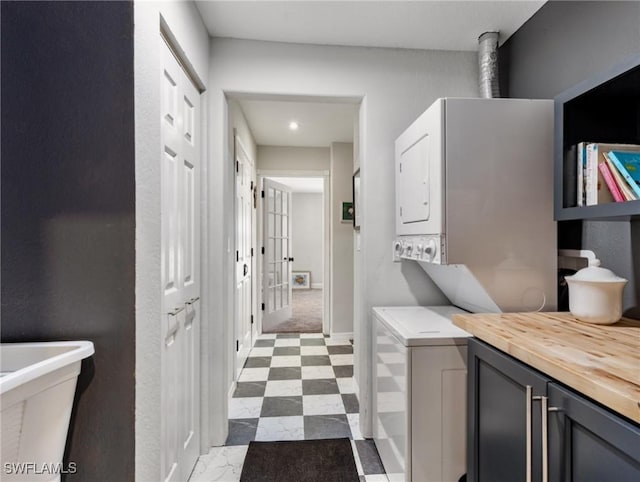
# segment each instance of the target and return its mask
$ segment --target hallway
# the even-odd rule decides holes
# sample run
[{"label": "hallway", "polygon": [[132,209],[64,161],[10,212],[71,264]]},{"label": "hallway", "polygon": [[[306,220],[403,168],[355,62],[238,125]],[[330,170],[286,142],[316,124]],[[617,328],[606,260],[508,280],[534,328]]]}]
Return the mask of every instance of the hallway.
[{"label": "hallway", "polygon": [[315,333],[319,334],[322,332],[323,314],[323,305],[324,301],[322,289],[294,289],[292,292],[292,317],[280,323],[273,328],[269,333]]},{"label": "hallway", "polygon": [[263,334],[257,340],[241,373],[233,396],[229,402],[229,435],[225,447],[214,447],[208,454],[201,457],[191,477],[190,482],[239,481],[243,463],[250,441],[304,440],[334,438],[350,438],[361,481],[379,482],[388,480],[372,440],[364,440],[359,429],[359,409],[353,381],[353,345],[347,340],[335,340],[318,333],[297,334]]}]

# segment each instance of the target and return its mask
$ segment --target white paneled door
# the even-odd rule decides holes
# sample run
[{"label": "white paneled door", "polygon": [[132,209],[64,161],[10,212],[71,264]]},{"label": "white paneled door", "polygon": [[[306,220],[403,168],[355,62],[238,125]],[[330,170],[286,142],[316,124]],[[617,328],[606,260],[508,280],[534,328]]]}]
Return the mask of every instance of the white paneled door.
[{"label": "white paneled door", "polygon": [[199,384],[200,274],[200,244],[199,199],[201,167],[200,162],[200,95],[181,67],[165,42],[161,42],[163,48],[161,87],[161,207],[162,323],[162,401],[161,406],[162,420],[162,481],[187,481],[199,454],[199,412],[200,390]]},{"label": "white paneled door", "polygon": [[236,306],[236,314],[235,333],[237,362],[236,367],[236,377],[238,377],[243,367],[252,345],[252,329],[253,317],[252,308],[253,304],[252,299],[253,252],[252,248],[253,232],[253,177],[254,167],[251,160],[237,135],[235,135],[235,159],[236,181],[235,185],[236,227],[236,268],[235,272],[236,290],[235,296]]},{"label": "white paneled door", "polygon": [[291,189],[265,177],[263,188],[264,195],[263,204],[264,247],[263,266],[263,307],[264,311],[262,316],[263,330],[267,331],[279,323],[292,317],[291,296],[291,268],[293,260],[291,253]]}]

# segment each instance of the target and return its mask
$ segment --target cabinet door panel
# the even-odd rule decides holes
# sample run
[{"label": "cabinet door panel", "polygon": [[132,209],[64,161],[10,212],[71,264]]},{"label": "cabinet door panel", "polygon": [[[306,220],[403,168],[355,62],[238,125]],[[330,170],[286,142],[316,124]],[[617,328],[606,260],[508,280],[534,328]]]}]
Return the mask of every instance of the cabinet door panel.
[{"label": "cabinet door panel", "polygon": [[[526,391],[527,385],[531,386],[533,396],[545,396],[547,379],[537,372],[479,341],[474,339],[469,341],[468,382],[468,418],[469,422],[468,445],[468,480],[475,482],[503,482],[525,481],[527,468],[526,461],[527,456]],[[532,480],[541,480],[541,422],[539,402],[535,401],[532,406]]]},{"label": "cabinet door panel", "polygon": [[640,427],[624,420],[586,399],[554,383],[550,383],[548,388],[549,398],[549,406],[561,409],[549,414],[549,465],[551,482],[597,482],[608,481],[623,482],[640,481]]}]

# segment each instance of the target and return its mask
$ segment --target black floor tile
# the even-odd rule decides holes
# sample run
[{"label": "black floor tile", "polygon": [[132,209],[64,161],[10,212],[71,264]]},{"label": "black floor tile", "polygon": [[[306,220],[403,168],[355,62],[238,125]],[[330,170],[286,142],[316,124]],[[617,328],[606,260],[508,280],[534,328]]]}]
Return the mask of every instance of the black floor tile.
[{"label": "black floor tile", "polygon": [[254,347],[258,348],[263,347],[274,347],[275,343],[275,339],[262,339],[260,340],[256,340],[254,344]]},{"label": "black floor tile", "polygon": [[302,378],[301,371],[301,367],[272,367],[269,371],[268,376],[268,380],[287,380],[300,379]]},{"label": "black floor tile", "polygon": [[296,396],[292,397],[265,397],[262,406],[260,417],[273,417],[296,416],[301,416],[303,413],[303,407],[302,396]]},{"label": "black floor tile", "polygon": [[347,417],[341,414],[339,415],[324,415],[304,416],[304,433],[305,439],[315,439],[352,437]]},{"label": "black floor tile", "polygon": [[259,419],[257,418],[252,418],[250,419],[229,419],[229,434],[225,445],[247,445],[255,439],[256,432]]},{"label": "black floor tile", "polygon": [[355,394],[342,394],[343,403],[345,407],[346,413],[359,413],[359,405],[357,397]]},{"label": "black floor tile", "polygon": [[312,395],[335,394],[339,394],[339,388],[335,379],[311,379],[309,380],[302,380],[302,391],[303,395]]},{"label": "black floor tile", "polygon": [[373,440],[369,439],[365,440],[355,440],[356,448],[357,448],[364,474],[366,475],[381,474],[385,473],[383,466]]},{"label": "black floor tile", "polygon": [[393,377],[377,377],[376,384],[377,382],[377,391],[382,392],[397,392],[401,391],[400,387]]},{"label": "black floor tile", "polygon": [[270,367],[272,357],[248,357],[245,363],[244,368],[255,368]]},{"label": "black floor tile", "polygon": [[331,346],[327,346],[328,353],[331,355],[338,354],[352,354],[353,352],[353,346],[349,345],[329,345]]},{"label": "black floor tile", "polygon": [[390,372],[394,375],[401,376],[405,376],[405,374],[406,364],[402,363],[389,363],[391,364],[387,364],[387,366]]},{"label": "black floor tile", "polygon": [[258,382],[238,382],[232,398],[255,397],[260,397],[264,396],[265,391],[266,387],[266,381],[262,381]]},{"label": "black floor tile", "polygon": [[301,358],[301,362],[302,366],[326,366],[331,365],[331,361],[329,355],[312,355],[304,356],[304,354]]},{"label": "black floor tile", "polygon": [[345,365],[341,366],[333,366],[333,368],[336,378],[340,378],[351,377],[353,376],[353,365]]},{"label": "black floor tile", "polygon": [[291,339],[300,338],[300,334],[298,333],[285,333],[283,334],[277,334],[277,339]]},{"label": "black floor tile", "polygon": [[300,347],[275,347],[274,350],[273,355],[276,356],[291,356],[300,355]]},{"label": "black floor tile", "polygon": [[325,342],[324,338],[304,338],[300,340],[301,346],[324,346]]}]

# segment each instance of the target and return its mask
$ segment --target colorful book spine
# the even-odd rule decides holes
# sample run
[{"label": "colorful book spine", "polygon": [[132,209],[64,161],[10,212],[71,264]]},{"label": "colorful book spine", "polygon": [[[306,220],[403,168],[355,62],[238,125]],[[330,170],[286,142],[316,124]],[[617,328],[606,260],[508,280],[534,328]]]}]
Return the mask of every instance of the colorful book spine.
[{"label": "colorful book spine", "polygon": [[605,163],[600,163],[598,167],[607,186],[612,194],[613,198],[616,202],[622,202],[626,200],[624,196],[619,188],[616,183],[610,171],[608,166],[605,161]]},{"label": "colorful book spine", "polygon": [[[628,183],[634,192],[637,198],[640,198],[640,187],[632,175],[629,171],[625,166],[621,158],[624,158],[623,154],[630,154],[611,150],[608,154],[610,160],[612,161],[616,168]],[[640,157],[640,153],[633,153],[635,154]]]},{"label": "colorful book spine", "polygon": [[618,187],[622,193],[626,201],[638,199],[631,188],[619,172],[609,157],[607,152],[605,156],[608,168]]}]

